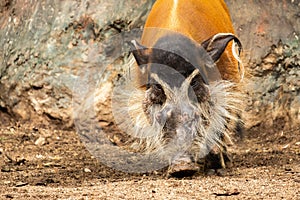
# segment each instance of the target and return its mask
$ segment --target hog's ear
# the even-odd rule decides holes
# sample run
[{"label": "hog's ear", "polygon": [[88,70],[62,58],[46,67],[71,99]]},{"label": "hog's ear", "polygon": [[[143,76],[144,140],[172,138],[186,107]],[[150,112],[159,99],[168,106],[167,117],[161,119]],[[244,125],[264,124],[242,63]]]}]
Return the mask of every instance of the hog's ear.
[{"label": "hog's ear", "polygon": [[131,51],[133,54],[138,65],[141,67],[149,62],[149,49],[146,47],[140,44],[135,40],[132,40],[131,42],[132,46],[131,47]]},{"label": "hog's ear", "polygon": [[201,46],[206,50],[213,60],[214,62],[218,61],[228,44],[232,40],[238,44],[239,50],[240,51],[242,47],[241,43],[237,37],[234,34],[230,33],[219,33],[210,38],[202,43]]}]

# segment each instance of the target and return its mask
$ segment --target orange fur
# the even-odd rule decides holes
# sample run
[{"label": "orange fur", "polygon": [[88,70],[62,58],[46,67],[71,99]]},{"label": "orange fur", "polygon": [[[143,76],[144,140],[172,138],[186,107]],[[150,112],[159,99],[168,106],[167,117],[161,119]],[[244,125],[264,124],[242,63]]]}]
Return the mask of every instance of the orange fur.
[{"label": "orange fur", "polygon": [[[218,33],[234,33],[234,31],[228,10],[223,0],[157,0],[152,9],[147,19],[141,41],[142,44],[148,47],[152,47],[158,39],[162,36],[161,32],[156,30],[152,31],[149,29],[154,28],[166,29],[178,32],[194,40],[199,43],[201,43],[214,35]],[[217,65],[223,79],[232,81],[238,83],[240,80],[240,75],[237,62],[232,53],[232,44],[229,44],[217,63]]]}]

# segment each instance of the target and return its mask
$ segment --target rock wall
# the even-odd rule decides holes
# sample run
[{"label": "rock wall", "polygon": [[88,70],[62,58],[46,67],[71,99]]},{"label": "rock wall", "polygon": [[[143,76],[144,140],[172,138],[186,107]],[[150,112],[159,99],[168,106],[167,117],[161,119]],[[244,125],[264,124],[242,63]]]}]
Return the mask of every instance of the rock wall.
[{"label": "rock wall", "polygon": [[[123,31],[141,27],[154,0],[129,0],[125,1],[107,0],[97,0],[93,1],[83,0],[43,0],[2,0],[0,6],[0,110],[8,113],[18,119],[29,120],[35,123],[56,123],[70,128],[73,124],[73,111],[74,91],[78,91],[78,79],[88,72],[94,81],[101,80],[103,84],[98,92],[102,102],[106,102],[106,95],[112,87],[108,76],[99,73],[106,62],[106,53],[108,49],[103,49],[102,42],[119,34]],[[296,0],[283,0],[257,1],[243,0],[239,1],[225,0],[229,7],[237,34],[241,39],[244,45],[245,53],[244,59],[248,69],[249,84],[246,92],[248,96],[246,118],[247,128],[258,125],[274,126],[274,122],[280,120],[284,122],[282,128],[299,127],[300,117],[300,80],[299,46],[300,14],[300,2]],[[106,47],[113,49],[119,45],[112,40]]]},{"label": "rock wall", "polygon": [[300,124],[300,39],[300,1],[296,0],[242,1],[226,0],[229,7],[236,32],[239,36],[244,46],[244,62],[246,63],[248,71],[247,106],[245,120],[247,127],[260,126],[276,131],[284,129],[299,132]]},{"label": "rock wall", "polygon": [[107,38],[133,27],[139,27],[143,24],[147,12],[151,7],[152,1],[138,0],[119,1],[115,0],[78,1],[68,0],[63,1],[59,0],[50,1],[30,0],[6,0],[1,2],[0,33],[0,108],[19,119],[40,122],[54,121],[67,126],[72,126],[72,95],[76,78],[82,69],[89,69],[98,68],[105,59],[102,55],[102,50],[99,44]]},{"label": "rock wall", "polygon": [[236,32],[242,41],[246,51],[246,53],[244,61],[257,64],[261,63],[261,59],[268,54],[272,46],[277,44],[280,40],[285,44],[290,45],[299,49],[300,25],[300,11],[299,13],[300,4],[300,0],[270,0],[266,1],[260,0],[243,0],[239,1],[231,0],[225,0],[229,8]]}]

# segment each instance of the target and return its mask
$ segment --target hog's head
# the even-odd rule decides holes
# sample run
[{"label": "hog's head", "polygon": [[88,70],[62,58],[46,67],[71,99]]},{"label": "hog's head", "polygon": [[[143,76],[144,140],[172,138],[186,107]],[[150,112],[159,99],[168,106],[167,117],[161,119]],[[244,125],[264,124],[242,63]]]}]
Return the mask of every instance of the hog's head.
[{"label": "hog's head", "polygon": [[158,40],[153,47],[149,48],[141,45],[137,41],[132,41],[133,47],[132,52],[138,66],[140,82],[144,82],[134,93],[140,98],[135,98],[127,101],[130,110],[128,116],[135,119],[129,127],[136,137],[143,138],[146,151],[152,149],[172,151],[172,161],[185,154],[193,154],[193,157],[202,157],[206,155],[212,146],[220,144],[222,139],[228,132],[228,119],[235,119],[234,114],[238,101],[231,89],[233,84],[228,81],[221,80],[221,77],[217,70],[216,63],[224,51],[228,43],[233,40],[240,45],[239,40],[232,34],[218,34],[209,39],[201,44],[198,44],[189,38],[180,34],[175,33],[165,35]]}]

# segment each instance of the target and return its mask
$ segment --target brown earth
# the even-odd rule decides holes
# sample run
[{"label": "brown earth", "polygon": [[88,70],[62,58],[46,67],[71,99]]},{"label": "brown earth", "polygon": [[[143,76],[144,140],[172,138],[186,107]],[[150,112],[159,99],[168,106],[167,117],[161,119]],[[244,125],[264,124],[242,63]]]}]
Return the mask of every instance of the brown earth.
[{"label": "brown earth", "polygon": [[103,165],[90,155],[74,130],[62,130],[52,127],[46,127],[42,124],[38,126],[33,126],[28,123],[23,124],[11,121],[7,115],[0,114],[1,123],[0,136],[0,199],[136,199],[300,199],[300,131],[295,129],[287,131],[281,130],[281,121],[277,122],[273,129],[261,130],[258,126],[247,131],[243,140],[236,143],[232,150],[234,163],[233,167],[218,175],[207,173],[200,173],[192,177],[180,179],[167,177],[165,170],[144,174],[129,174],[113,170]]}]

